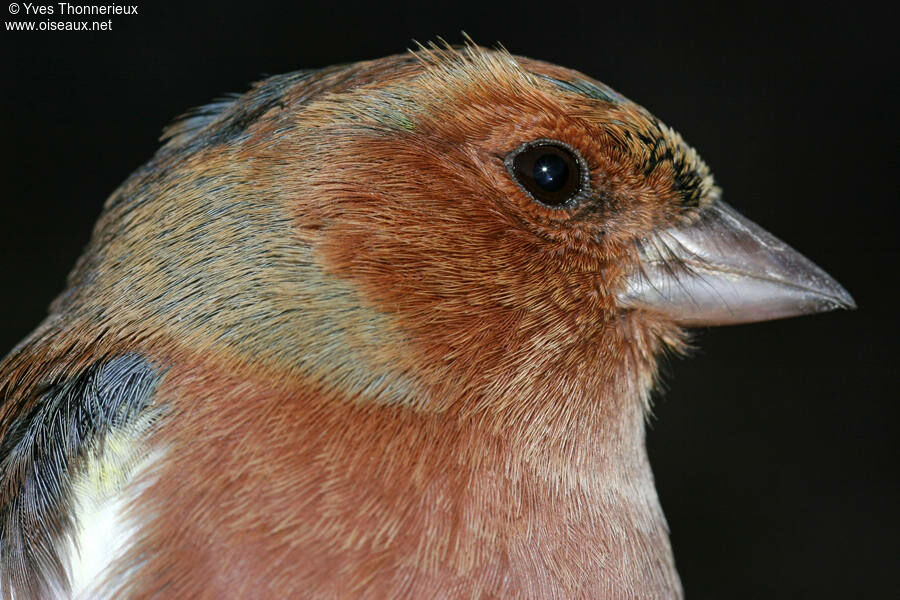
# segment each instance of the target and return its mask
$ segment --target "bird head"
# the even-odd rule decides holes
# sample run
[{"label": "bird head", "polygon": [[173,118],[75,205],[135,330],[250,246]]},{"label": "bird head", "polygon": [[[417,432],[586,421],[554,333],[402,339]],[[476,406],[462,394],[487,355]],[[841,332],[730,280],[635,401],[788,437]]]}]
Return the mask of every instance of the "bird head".
[{"label": "bird head", "polygon": [[723,203],[708,167],[674,130],[608,87],[572,70],[471,45],[460,49],[432,46],[415,54],[269,78],[244,95],[199,109],[167,130],[165,147],[110,198],[93,240],[54,311],[77,315],[116,338],[151,340],[162,337],[230,356],[234,361],[339,386],[351,395],[407,404],[442,406],[465,393],[491,403],[541,373],[609,373],[633,359],[650,366],[660,348],[679,345],[681,326],[748,322],[852,305],[849,295],[820,269]]}]

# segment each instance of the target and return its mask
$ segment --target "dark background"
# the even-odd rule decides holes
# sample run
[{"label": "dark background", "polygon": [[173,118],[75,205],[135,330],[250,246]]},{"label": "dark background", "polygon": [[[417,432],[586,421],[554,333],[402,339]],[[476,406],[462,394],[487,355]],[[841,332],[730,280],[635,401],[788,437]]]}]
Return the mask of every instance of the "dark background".
[{"label": "dark background", "polygon": [[[438,36],[459,43],[463,29],[482,45],[501,41],[512,52],[571,66],[603,81],[642,104],[682,133],[714,169],[727,201],[821,265],[853,293],[861,309],[799,319],[698,332],[694,358],[670,362],[649,435],[650,452],[684,584],[690,598],[821,598],[878,597],[896,593],[898,564],[897,407],[897,71],[896,32],[885,25],[892,18],[873,12],[759,8],[731,12],[640,3],[630,9],[594,1],[422,8],[421,3],[353,5],[191,4],[190,9],[138,0],[139,16],[114,16],[112,32],[0,32],[0,111],[2,194],[0,220],[0,355],[38,323],[85,243],[106,195],[154,152],[161,128],[186,109],[228,92],[240,92],[262,75],[389,55]],[[11,20],[4,0],[2,20]]]}]

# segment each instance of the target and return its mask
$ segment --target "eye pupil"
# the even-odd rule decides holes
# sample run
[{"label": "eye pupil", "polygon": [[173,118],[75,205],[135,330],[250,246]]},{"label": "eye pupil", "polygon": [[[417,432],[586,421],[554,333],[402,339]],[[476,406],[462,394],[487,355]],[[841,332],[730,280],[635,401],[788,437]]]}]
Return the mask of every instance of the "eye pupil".
[{"label": "eye pupil", "polygon": [[549,192],[555,192],[560,190],[565,184],[570,174],[569,169],[564,160],[557,155],[553,154],[544,154],[535,161],[533,169],[533,177],[537,185]]},{"label": "eye pupil", "polygon": [[585,162],[574,149],[559,141],[547,139],[539,139],[522,145],[510,153],[505,160],[506,167],[512,177],[531,198],[541,204],[555,208],[565,208],[573,206],[580,194],[587,172]]}]

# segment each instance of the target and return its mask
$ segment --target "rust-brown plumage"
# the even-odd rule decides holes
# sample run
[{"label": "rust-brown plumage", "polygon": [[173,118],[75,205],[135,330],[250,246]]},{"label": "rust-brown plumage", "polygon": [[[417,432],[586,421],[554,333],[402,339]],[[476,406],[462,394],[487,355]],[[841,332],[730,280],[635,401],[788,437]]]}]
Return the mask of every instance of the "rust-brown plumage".
[{"label": "rust-brown plumage", "polygon": [[[87,593],[136,598],[308,597],[445,598],[676,597],[680,587],[644,447],[644,418],[660,352],[682,347],[678,319],[622,305],[624,280],[640,268],[642,244],[658,230],[694,224],[720,195],[706,167],[680,137],[639,107],[581,73],[471,45],[460,50],[433,47],[408,55],[268,78],[243,96],[206,107],[167,129],[165,146],[110,197],[89,245],[47,320],[0,365],[0,437],[4,470],[0,475],[0,589],[19,598],[71,590],[65,542],[77,528],[78,512],[68,500],[92,464],[113,460],[122,474],[108,494],[128,497],[123,516],[134,526],[127,545]],[[146,383],[131,404],[59,429],[75,441],[57,450],[62,465],[44,507],[20,499],[43,486],[40,452],[24,450],[40,407],[55,399],[77,404],[92,384],[65,390],[68,381],[88,371],[99,381],[126,381],[110,364]],[[512,179],[503,159],[520,144],[537,139],[559,140],[579,152],[589,167],[589,191],[576,206],[560,209],[538,203]],[[51,519],[38,535],[21,523]],[[124,430],[127,450],[106,442]],[[40,419],[69,423],[55,413]]]}]

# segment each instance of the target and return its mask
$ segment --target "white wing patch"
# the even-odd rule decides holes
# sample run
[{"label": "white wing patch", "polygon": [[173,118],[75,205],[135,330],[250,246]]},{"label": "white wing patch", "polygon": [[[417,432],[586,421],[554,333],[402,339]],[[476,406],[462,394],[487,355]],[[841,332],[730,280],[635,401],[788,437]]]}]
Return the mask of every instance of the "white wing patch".
[{"label": "white wing patch", "polygon": [[142,490],[154,482],[150,469],[162,458],[162,451],[149,453],[139,460],[135,460],[136,449],[142,446],[135,437],[126,432],[117,431],[106,437],[103,453],[95,453],[74,481],[72,503],[75,526],[66,548],[70,565],[69,578],[73,598],[88,600],[111,597],[100,591],[121,582],[110,581],[112,570],[132,544],[141,524],[136,521],[129,509]]},{"label": "white wing patch", "polygon": [[96,506],[93,498],[78,497],[79,507],[77,517],[79,525],[73,537],[72,548],[70,548],[71,568],[70,577],[74,598],[90,598],[88,592],[104,579],[109,568],[118,556],[122,555],[134,533],[135,527],[125,522],[122,512],[125,507],[125,500],[121,496],[108,499]]}]

